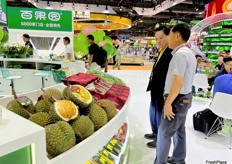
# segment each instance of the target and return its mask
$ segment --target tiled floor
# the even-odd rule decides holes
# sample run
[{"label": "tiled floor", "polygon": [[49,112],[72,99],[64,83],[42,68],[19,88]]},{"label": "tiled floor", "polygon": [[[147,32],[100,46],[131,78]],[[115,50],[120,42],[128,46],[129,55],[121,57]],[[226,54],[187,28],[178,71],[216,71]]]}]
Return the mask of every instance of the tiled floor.
[{"label": "tiled floor", "polygon": [[[152,164],[155,158],[156,149],[151,149],[146,147],[147,140],[143,138],[144,134],[150,132],[149,115],[149,108],[150,98],[149,93],[145,92],[147,85],[150,73],[150,71],[128,71],[124,70],[116,71],[110,70],[109,73],[118,77],[124,80],[128,85],[131,89],[130,106],[129,112],[130,130],[130,155],[129,159],[128,164]],[[232,164],[232,151],[229,147],[229,139],[226,138],[217,134],[213,135],[207,139],[205,139],[205,134],[198,132],[193,129],[192,117],[195,112],[202,110],[208,107],[208,103],[204,105],[204,101],[194,100],[192,108],[189,111],[187,118],[186,126],[187,136],[187,153],[186,164],[210,164],[209,161],[218,161],[213,164],[220,164],[219,161],[226,161],[228,164]]]}]

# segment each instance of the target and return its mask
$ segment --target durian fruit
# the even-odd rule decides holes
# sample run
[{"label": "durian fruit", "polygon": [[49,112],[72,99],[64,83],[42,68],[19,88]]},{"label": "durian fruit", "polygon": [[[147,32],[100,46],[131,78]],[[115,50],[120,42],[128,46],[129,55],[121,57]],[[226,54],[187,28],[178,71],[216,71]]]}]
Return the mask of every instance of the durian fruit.
[{"label": "durian fruit", "polygon": [[75,134],[73,128],[67,122],[63,121],[60,121],[54,124],[51,124],[45,127],[46,135],[46,148],[48,153],[53,156],[56,156],[68,150],[74,146],[75,146],[76,142]]},{"label": "durian fruit", "polygon": [[81,116],[79,117],[78,117],[73,121],[71,125],[74,130],[76,137],[77,140],[82,140],[86,138],[94,133],[94,125],[93,123],[88,116]]},{"label": "durian fruit", "polygon": [[43,98],[44,99],[49,101],[53,103],[54,102],[57,100],[61,100],[64,99],[62,92],[57,89],[51,88],[44,91],[43,89],[43,93],[44,92],[42,96]]},{"label": "durian fruit", "polygon": [[96,103],[105,110],[106,113],[108,118],[108,121],[112,119],[118,112],[115,105],[114,104],[114,103],[109,100],[105,99],[100,99],[102,100],[98,100]]},{"label": "durian fruit", "polygon": [[79,114],[78,108],[72,101],[66,100],[59,100],[55,102],[52,106],[50,112],[49,112],[51,117],[53,121],[67,121],[74,120]]},{"label": "durian fruit", "polygon": [[43,112],[39,112],[39,113],[34,114],[28,119],[31,121],[43,127],[44,127],[50,123],[51,123],[51,119],[48,113]]},{"label": "durian fruit", "polygon": [[67,90],[68,92],[69,87],[68,86],[64,88],[62,93],[63,93],[64,98],[67,99],[68,97]]},{"label": "durian fruit", "polygon": [[107,115],[105,111],[105,110],[95,103],[94,103],[90,106],[89,111],[89,117],[92,121],[94,124],[95,130],[98,130],[99,129],[106,124],[108,120]]},{"label": "durian fruit", "polygon": [[26,107],[24,107],[28,112],[32,114],[36,113],[36,109],[32,101],[31,101],[30,105]]},{"label": "durian fruit", "polygon": [[42,100],[38,101],[35,105],[36,111],[39,112],[45,112],[49,113],[50,109],[51,109],[52,103],[50,101],[46,100]]},{"label": "durian fruit", "polygon": [[31,114],[15,99],[13,100],[12,100],[7,104],[6,108],[11,111],[27,119],[29,118]]},{"label": "durian fruit", "polygon": [[84,87],[80,85],[72,85],[68,87],[67,92],[68,98],[76,104],[82,108],[87,108],[92,104],[93,100],[93,98],[90,92]]}]

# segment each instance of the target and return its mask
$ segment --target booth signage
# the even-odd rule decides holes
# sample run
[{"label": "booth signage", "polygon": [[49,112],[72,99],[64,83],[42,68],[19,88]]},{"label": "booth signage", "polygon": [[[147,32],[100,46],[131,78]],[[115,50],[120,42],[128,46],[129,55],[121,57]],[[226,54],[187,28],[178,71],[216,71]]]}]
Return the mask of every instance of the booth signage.
[{"label": "booth signage", "polygon": [[6,26],[7,24],[6,9],[6,0],[0,0],[0,25],[2,26]]},{"label": "booth signage", "polygon": [[52,10],[28,8],[23,8],[9,7],[7,8],[8,20],[8,27],[12,29],[22,29],[35,30],[56,31],[69,31],[71,32],[73,27],[72,20],[72,12],[70,11],[56,10]]},{"label": "booth signage", "polygon": [[208,17],[221,13],[232,12],[232,0],[215,0],[206,5],[205,16],[204,16],[205,18]]}]

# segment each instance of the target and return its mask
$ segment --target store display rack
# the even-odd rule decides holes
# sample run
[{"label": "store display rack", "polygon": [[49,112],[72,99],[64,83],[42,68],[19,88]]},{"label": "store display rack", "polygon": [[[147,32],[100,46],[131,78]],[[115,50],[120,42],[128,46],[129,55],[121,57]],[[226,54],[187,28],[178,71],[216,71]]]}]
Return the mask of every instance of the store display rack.
[{"label": "store display rack", "polygon": [[[108,141],[112,138],[121,126],[125,121],[126,119],[129,106],[129,102],[130,96],[123,108],[119,111],[117,115],[104,126],[89,137],[80,143],[69,150],[54,158],[47,158],[47,164],[65,164],[63,163],[72,164],[83,164],[93,156],[106,145]],[[40,95],[42,94],[42,90],[34,90],[36,91],[25,93],[17,96],[26,96],[30,98],[31,100],[35,102]],[[6,106],[9,101],[13,99],[12,95],[11,97],[7,97],[3,98],[0,99],[0,104],[4,107]],[[56,85],[48,88],[55,88],[60,90],[64,89],[65,85]],[[5,149],[1,146],[5,144],[3,142],[0,146],[0,150],[4,151]],[[39,160],[36,160],[37,164],[41,164]],[[31,124],[31,122],[26,120],[24,121],[28,123],[29,124]],[[8,137],[6,133],[3,137]],[[20,122],[17,123],[20,125]],[[4,113],[3,111],[3,115],[4,117]]]},{"label": "store display rack", "polygon": [[208,34],[204,36],[204,43],[203,50],[204,52],[207,56],[209,60],[213,62],[213,66],[217,64],[217,59],[219,55],[223,55],[225,56],[230,54],[230,50],[232,46],[232,21],[223,21],[219,23],[214,27],[210,27],[210,30]]},{"label": "store display rack", "polygon": [[[109,152],[112,157],[113,157],[114,161],[107,162],[110,164],[126,164],[128,160],[129,154],[129,140],[130,132],[129,128],[130,126],[128,118],[127,118],[125,122],[127,126],[126,134],[125,139],[121,148],[121,150],[118,156],[114,155],[114,154]],[[121,129],[120,129],[118,133],[120,133]],[[87,164],[89,164],[89,162],[84,163]],[[94,160],[92,159],[88,161]],[[103,147],[102,151],[104,149]]]}]

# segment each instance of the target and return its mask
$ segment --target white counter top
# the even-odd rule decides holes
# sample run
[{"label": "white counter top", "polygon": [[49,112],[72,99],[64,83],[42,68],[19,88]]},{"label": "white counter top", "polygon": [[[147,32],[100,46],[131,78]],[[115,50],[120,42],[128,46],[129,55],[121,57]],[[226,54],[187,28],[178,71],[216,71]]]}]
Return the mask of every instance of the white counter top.
[{"label": "white counter top", "polygon": [[54,61],[46,59],[29,58],[0,58],[0,61],[8,61],[23,62],[31,62],[40,63],[44,63],[59,64],[65,63],[67,62],[59,61]]},{"label": "white counter top", "polygon": [[11,112],[6,109],[3,108],[2,115],[2,120],[0,123],[0,157],[20,149],[30,145],[35,144],[36,160],[37,164],[45,164],[46,162],[46,152],[45,133],[45,129]]}]

